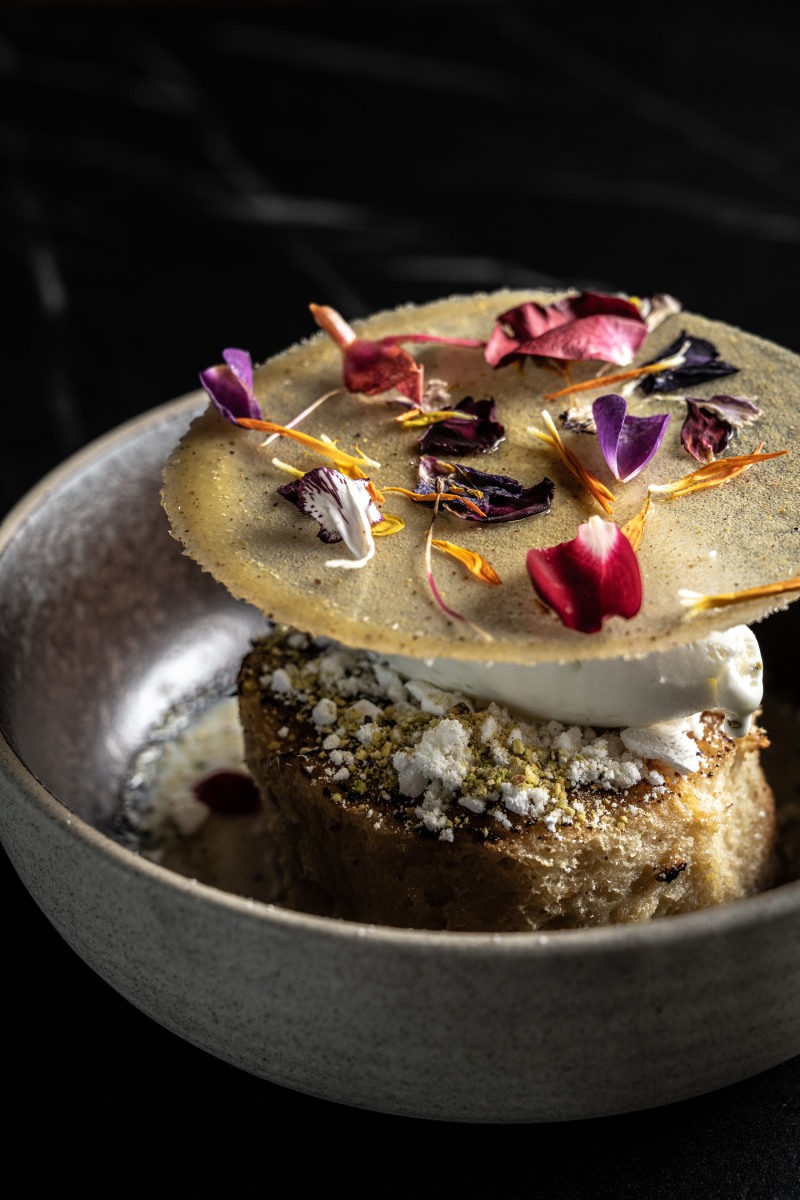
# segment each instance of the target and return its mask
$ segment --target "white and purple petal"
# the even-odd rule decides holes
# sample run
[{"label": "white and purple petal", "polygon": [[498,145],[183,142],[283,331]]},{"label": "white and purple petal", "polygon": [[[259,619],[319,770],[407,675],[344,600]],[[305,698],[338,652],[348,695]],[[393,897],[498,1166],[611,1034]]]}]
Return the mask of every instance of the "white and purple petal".
[{"label": "white and purple petal", "polygon": [[348,478],[332,467],[322,466],[309,471],[301,477],[279,487],[278,492],[293,503],[300,511],[314,518],[321,525],[317,536],[327,544],[343,542],[353,555],[352,559],[327,560],[326,566],[350,568],[361,567],[373,557],[375,550],[372,526],[382,521],[382,515],[370,496],[367,480]]},{"label": "white and purple petal", "polygon": [[615,478],[624,483],[636,476],[651,460],[661,445],[670,419],[669,413],[640,417],[628,414],[626,400],[620,395],[612,393],[594,400],[592,411],[600,447],[604,457]]}]

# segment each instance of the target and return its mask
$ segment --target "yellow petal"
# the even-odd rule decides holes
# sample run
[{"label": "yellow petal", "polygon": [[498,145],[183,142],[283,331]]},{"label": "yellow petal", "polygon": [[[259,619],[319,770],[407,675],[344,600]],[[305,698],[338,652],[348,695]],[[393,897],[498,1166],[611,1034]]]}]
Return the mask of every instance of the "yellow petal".
[{"label": "yellow petal", "polygon": [[663,495],[669,500],[724,484],[757,463],[785,455],[789,452],[785,450],[768,453],[757,452],[747,455],[737,455],[715,460],[671,483],[660,485],[650,485],[649,492]]},{"label": "yellow petal", "polygon": [[794,591],[800,591],[800,576],[791,579],[729,593],[707,594],[698,593],[687,589],[680,589],[679,594],[682,604],[690,609],[689,615],[692,616],[709,609],[725,607],[748,600],[783,594]]},{"label": "yellow petal", "polygon": [[384,513],[380,522],[372,526],[372,532],[373,536],[387,536],[399,532],[405,528],[405,523],[401,517],[394,515]]},{"label": "yellow petal", "polygon": [[452,418],[460,420],[478,420],[477,414],[471,414],[454,410],[437,410],[426,412],[416,409],[412,409],[395,418],[397,422],[407,427],[419,427],[428,426]]},{"label": "yellow petal", "polygon": [[634,550],[638,549],[642,539],[646,523],[648,519],[651,506],[651,497],[648,493],[644,504],[640,512],[636,515],[623,526],[621,531],[626,537]]},{"label": "yellow petal", "polygon": [[437,539],[432,539],[432,545],[460,561],[477,578],[483,582],[493,585],[499,585],[502,581],[492,565],[480,554],[445,540]]},{"label": "yellow petal", "polygon": [[619,372],[594,377],[590,379],[569,385],[559,390],[544,395],[543,400],[550,401],[573,393],[591,390],[598,390],[612,384],[616,384],[651,374],[657,373],[673,365],[675,358],[669,358],[658,362]]},{"label": "yellow petal", "polygon": [[544,409],[540,415],[549,432],[544,433],[532,427],[529,431],[556,451],[570,471],[580,480],[607,513],[611,514],[615,497],[605,485],[586,469],[574,453],[564,443],[549,413]]}]

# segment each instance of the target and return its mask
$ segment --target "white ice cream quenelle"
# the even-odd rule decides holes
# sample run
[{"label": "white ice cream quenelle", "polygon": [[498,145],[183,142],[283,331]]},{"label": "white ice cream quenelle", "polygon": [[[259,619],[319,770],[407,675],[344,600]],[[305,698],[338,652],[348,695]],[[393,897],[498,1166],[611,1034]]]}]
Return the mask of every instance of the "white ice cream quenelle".
[{"label": "white ice cream quenelle", "polygon": [[567,724],[607,727],[649,727],[684,719],[707,710],[725,713],[724,733],[737,738],[746,734],[763,695],[762,659],[756,638],[748,626],[740,625],[690,644],[638,657],[556,663],[519,664],[463,661],[444,658],[420,660],[404,656],[380,656],[386,663],[405,679],[421,680],[485,703],[495,702],[525,717],[554,720]]}]

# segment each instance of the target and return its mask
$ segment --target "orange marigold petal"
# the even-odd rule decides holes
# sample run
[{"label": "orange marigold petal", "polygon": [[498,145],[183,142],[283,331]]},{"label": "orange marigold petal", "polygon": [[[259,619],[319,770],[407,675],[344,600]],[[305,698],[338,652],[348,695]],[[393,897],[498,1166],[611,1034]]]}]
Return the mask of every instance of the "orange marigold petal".
[{"label": "orange marigold petal", "polygon": [[492,585],[499,585],[502,581],[491,563],[479,553],[442,539],[432,539],[432,545],[455,558],[465,565],[471,574],[483,582]]}]

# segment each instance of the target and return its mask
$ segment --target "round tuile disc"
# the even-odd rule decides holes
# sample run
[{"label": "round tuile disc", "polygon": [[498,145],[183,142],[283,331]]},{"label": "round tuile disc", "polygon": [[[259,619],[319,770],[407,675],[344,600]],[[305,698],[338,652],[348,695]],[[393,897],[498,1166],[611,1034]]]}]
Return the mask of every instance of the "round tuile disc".
[{"label": "round tuile disc", "polygon": [[[425,574],[425,542],[433,508],[385,491],[382,510],[404,520],[402,532],[375,538],[376,554],[362,569],[330,568],[326,560],[348,556],[344,544],[323,544],[315,522],[275,491],[291,477],[272,463],[275,457],[304,471],[328,463],[283,436],[264,448],[265,434],[227,423],[210,403],[174,450],[165,466],[162,499],[174,535],[200,566],[271,619],[357,647],[396,654],[527,663],[636,655],[693,641],[736,624],[754,624],[798,597],[796,592],[751,599],[689,615],[678,589],[716,595],[760,587],[800,575],[797,497],[800,493],[800,456],[796,452],[800,407],[800,358],[775,344],[725,324],[683,310],[664,319],[646,338],[634,362],[650,362],[684,331],[713,342],[721,359],[739,368],[738,373],[697,386],[689,394],[700,399],[725,394],[751,398],[763,412],[753,424],[742,426],[719,457],[784,450],[789,454],[756,464],[723,485],[669,501],[654,493],[638,554],[643,584],[643,605],[635,618],[609,617],[598,634],[570,630],[536,598],[526,567],[526,550],[571,540],[593,514],[622,526],[642,510],[650,485],[672,482],[701,466],[682,446],[680,434],[686,410],[684,396],[645,395],[638,389],[628,396],[628,412],[639,416],[672,413],[661,449],[642,472],[627,483],[616,482],[602,457],[595,434],[565,432],[557,417],[576,401],[587,403],[620,385],[549,401],[543,396],[565,385],[562,376],[531,359],[492,370],[480,349],[406,343],[406,348],[425,369],[425,378],[446,380],[453,406],[466,397],[493,398],[507,437],[494,452],[460,457],[463,463],[531,485],[548,476],[556,485],[551,512],[516,521],[481,526],[440,510],[433,535],[482,554],[503,581],[496,587],[479,581],[451,556],[432,551],[434,578],[445,603],[473,624],[449,618],[435,602]],[[369,471],[376,487],[416,487],[420,429],[405,428],[394,420],[405,408],[384,396],[368,398],[339,391],[297,426],[305,433],[333,438],[344,451],[360,450],[382,465]],[[362,338],[415,333],[487,339],[500,313],[527,300],[550,304],[569,292],[503,291],[447,298],[379,313],[352,325]],[[318,398],[342,386],[342,352],[321,330],[255,368],[254,389],[266,419],[285,425]],[[547,409],[565,441],[616,497],[610,517],[549,446],[531,434]],[[579,363],[573,369],[573,380],[619,369],[596,363]]]}]

